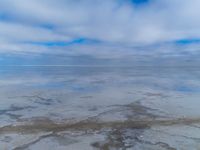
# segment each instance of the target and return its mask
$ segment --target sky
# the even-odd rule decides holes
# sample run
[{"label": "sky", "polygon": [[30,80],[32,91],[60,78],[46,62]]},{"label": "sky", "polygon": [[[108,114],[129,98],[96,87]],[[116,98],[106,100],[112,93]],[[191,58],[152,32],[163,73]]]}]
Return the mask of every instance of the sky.
[{"label": "sky", "polygon": [[185,58],[192,60],[196,60],[200,54],[200,1],[198,0],[58,0],[0,0],[0,65],[9,64],[67,64],[73,64],[76,60],[75,64],[90,63],[94,60],[100,60],[108,62],[111,60],[117,61],[122,60],[126,63],[126,60],[141,60],[141,62],[148,60],[174,59]]}]

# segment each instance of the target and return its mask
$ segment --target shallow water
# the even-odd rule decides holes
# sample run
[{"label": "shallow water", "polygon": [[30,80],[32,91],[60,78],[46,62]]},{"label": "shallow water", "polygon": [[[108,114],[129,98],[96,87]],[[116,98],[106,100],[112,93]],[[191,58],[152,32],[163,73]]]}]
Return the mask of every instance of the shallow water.
[{"label": "shallow water", "polygon": [[2,67],[0,70],[0,149],[11,150],[43,150],[44,148],[51,150],[81,149],[82,150],[97,149],[110,150],[108,149],[161,150],[200,150],[200,112],[199,108],[200,104],[200,70],[196,67],[121,67],[111,66],[109,67],[99,66],[22,66],[20,67]]}]

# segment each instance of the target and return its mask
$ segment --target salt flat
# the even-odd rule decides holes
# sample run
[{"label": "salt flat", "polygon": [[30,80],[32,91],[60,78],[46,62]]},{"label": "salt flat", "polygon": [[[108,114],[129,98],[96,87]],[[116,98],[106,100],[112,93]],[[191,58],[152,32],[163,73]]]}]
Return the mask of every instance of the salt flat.
[{"label": "salt flat", "polygon": [[114,66],[110,67],[102,66],[20,66],[11,67],[1,67],[0,74],[0,149],[13,150],[42,150],[45,148],[49,150],[83,149],[87,150],[92,149],[106,149],[163,150],[174,150],[178,149],[185,150],[198,150],[200,147],[200,113],[199,109],[200,103],[200,70],[196,67],[129,67],[120,67]]}]

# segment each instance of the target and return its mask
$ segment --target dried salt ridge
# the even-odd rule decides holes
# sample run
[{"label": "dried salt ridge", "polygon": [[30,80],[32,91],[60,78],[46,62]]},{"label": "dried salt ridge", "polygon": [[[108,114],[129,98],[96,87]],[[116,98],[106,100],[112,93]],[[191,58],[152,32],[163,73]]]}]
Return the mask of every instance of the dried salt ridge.
[{"label": "dried salt ridge", "polygon": [[189,125],[197,123],[200,123],[200,118],[177,118],[179,119],[157,120],[130,120],[119,122],[121,121],[103,122],[92,121],[86,120],[88,121],[82,121],[75,123],[70,124],[68,123],[56,123],[51,121],[43,120],[45,121],[41,120],[31,123],[22,125],[9,126],[5,126],[0,128],[0,133],[2,134],[15,132],[18,133],[28,134],[36,132],[55,132],[70,131],[74,131],[78,130],[82,131],[93,130],[100,130],[104,128],[122,129],[127,128],[140,129],[144,129],[149,128],[153,126],[163,126],[182,125]]}]

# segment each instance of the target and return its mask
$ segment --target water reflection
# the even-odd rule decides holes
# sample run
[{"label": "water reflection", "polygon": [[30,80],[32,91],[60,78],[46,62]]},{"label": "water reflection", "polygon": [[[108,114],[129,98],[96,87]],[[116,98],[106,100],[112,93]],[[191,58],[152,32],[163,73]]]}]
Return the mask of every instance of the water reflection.
[{"label": "water reflection", "polygon": [[[164,130],[163,124],[170,126],[170,121],[173,125],[198,124],[200,116],[199,106],[200,104],[199,98],[200,94],[200,71],[195,67],[120,67],[113,66],[108,67],[102,66],[43,66],[22,67],[5,67],[0,69],[0,122],[1,132],[16,130],[27,132],[28,127],[19,126],[19,128],[7,128],[8,125],[16,125],[21,123],[25,124],[31,122],[37,123],[31,127],[45,132],[58,127],[56,123],[65,123],[58,126],[60,129],[68,127],[68,123],[76,123],[86,130],[90,129],[100,129],[95,126],[101,126],[101,131],[104,127],[109,128],[111,127],[116,128],[115,121],[121,127],[116,136],[125,136],[121,130],[125,125],[129,131],[129,127],[139,126],[135,121],[141,121],[139,125],[145,125],[140,133],[138,130],[130,132],[138,132],[139,136],[143,134],[148,137],[144,132],[148,129],[149,133],[154,126],[161,126],[158,130]],[[152,144],[152,142],[145,143],[150,146],[166,148],[166,140],[164,144]],[[132,141],[138,143],[144,142],[144,139],[140,139],[134,135]],[[101,149],[103,143],[96,143],[94,147]],[[83,120],[87,121],[85,127],[79,123]],[[98,122],[107,122],[107,125],[104,124],[98,125]],[[129,121],[128,126],[124,121]],[[7,136],[7,133],[1,137]],[[174,129],[172,126],[169,130]],[[50,135],[55,137],[58,135]],[[175,143],[175,147],[179,146]],[[123,144],[119,146],[123,147]]]}]

